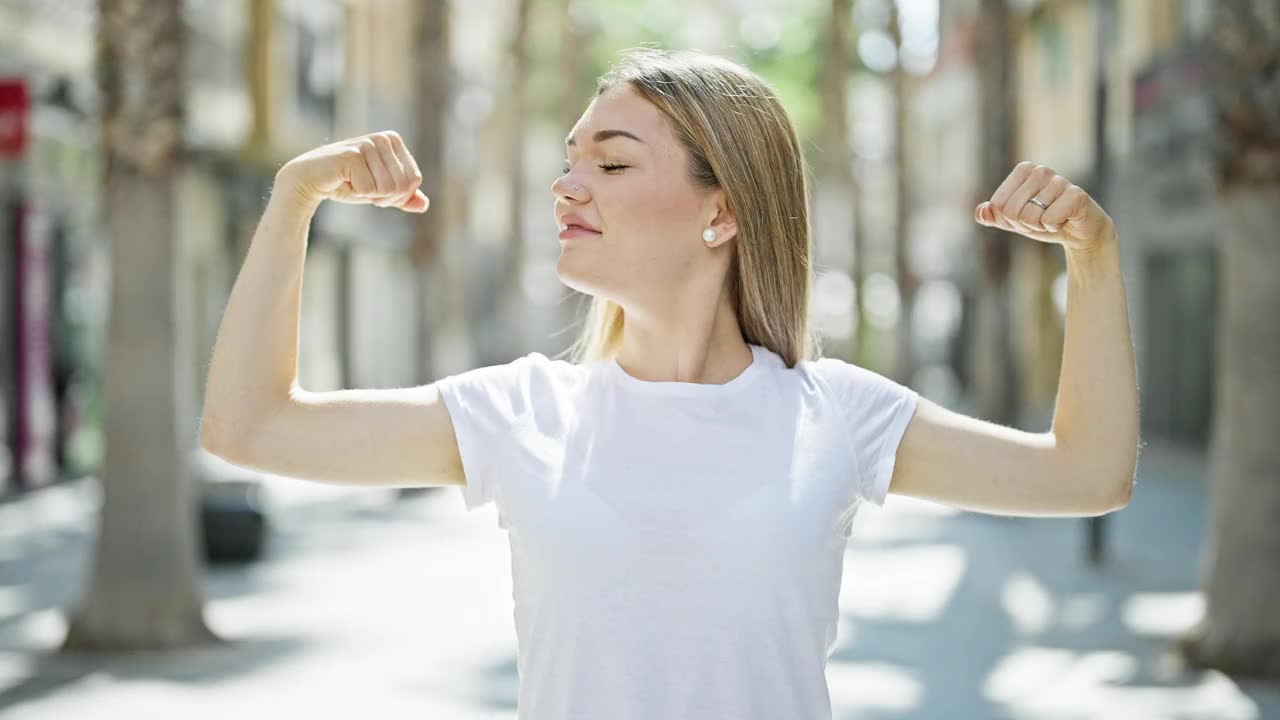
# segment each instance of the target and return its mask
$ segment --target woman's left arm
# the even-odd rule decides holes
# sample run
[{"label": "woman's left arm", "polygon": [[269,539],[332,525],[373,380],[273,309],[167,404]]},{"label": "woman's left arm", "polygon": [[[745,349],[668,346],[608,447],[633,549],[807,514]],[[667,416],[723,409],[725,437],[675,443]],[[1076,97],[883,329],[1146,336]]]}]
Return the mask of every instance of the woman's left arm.
[{"label": "woman's left arm", "polygon": [[985,513],[1036,516],[1078,516],[1103,514],[1124,507],[1129,501],[1135,474],[1138,449],[1138,403],[1135,365],[1118,249],[1118,237],[1112,220],[1087,193],[1047,167],[1021,162],[988,200],[974,209],[977,222],[1014,232],[1039,241],[1063,244],[1066,256],[1068,294],[1063,357],[1052,429],[1044,433],[1030,433],[955,413],[922,397],[899,445],[890,492],[923,498]]}]

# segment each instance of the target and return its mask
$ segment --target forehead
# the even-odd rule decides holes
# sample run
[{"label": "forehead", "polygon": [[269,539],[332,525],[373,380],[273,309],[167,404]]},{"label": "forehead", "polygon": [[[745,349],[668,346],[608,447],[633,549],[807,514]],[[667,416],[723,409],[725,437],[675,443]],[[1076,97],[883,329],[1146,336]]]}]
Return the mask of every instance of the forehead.
[{"label": "forehead", "polygon": [[[580,149],[596,142],[595,135],[603,131],[621,130],[639,138],[643,143],[627,138],[607,140],[610,146],[625,146],[634,149],[655,148],[668,142],[671,138],[668,123],[662,112],[627,85],[607,92],[593,99],[566,139],[567,147]],[[605,142],[607,138],[602,137],[599,142]],[[616,134],[607,133],[610,137]]]}]

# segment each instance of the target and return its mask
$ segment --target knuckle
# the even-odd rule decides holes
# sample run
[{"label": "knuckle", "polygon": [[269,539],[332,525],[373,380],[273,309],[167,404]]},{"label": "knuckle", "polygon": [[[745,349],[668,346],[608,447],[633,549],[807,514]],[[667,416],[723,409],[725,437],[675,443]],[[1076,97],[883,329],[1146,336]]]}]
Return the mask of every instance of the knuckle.
[{"label": "knuckle", "polygon": [[1025,170],[1030,168],[1034,168],[1035,164],[1029,161],[1025,161],[1018,162],[1015,168],[1021,170]]},{"label": "knuckle", "polygon": [[1056,174],[1052,168],[1044,165],[1038,165],[1034,167],[1033,172],[1036,177],[1042,179],[1050,179]]}]

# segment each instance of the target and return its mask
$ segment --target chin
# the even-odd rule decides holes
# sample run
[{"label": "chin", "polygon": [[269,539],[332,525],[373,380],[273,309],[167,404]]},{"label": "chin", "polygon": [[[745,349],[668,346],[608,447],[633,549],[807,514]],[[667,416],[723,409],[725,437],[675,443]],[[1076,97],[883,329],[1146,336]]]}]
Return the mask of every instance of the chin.
[{"label": "chin", "polygon": [[595,297],[609,295],[608,286],[598,274],[586,269],[575,266],[575,259],[566,257],[570,253],[562,253],[556,264],[556,273],[561,283],[567,287],[584,294]]}]

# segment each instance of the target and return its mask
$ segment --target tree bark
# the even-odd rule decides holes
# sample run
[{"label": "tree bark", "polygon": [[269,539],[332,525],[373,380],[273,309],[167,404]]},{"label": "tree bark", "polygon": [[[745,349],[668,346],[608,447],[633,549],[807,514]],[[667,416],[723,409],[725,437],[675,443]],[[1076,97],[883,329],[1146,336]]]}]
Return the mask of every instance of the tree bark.
[{"label": "tree bark", "polygon": [[855,292],[851,310],[855,318],[855,334],[848,360],[860,364],[866,363],[866,341],[868,330],[865,309],[865,280],[867,276],[862,248],[862,235],[858,230],[858,220],[862,214],[858,181],[853,170],[848,121],[849,40],[852,6],[851,0],[831,0],[829,21],[827,27],[821,79],[823,153],[819,156],[822,163],[818,170],[822,175],[848,191],[848,198],[854,209],[854,220],[850,236],[852,259],[849,275],[853,279]]},{"label": "tree bark", "polygon": [[909,384],[916,368],[913,350],[913,328],[912,317],[918,280],[911,269],[909,240],[911,199],[910,165],[907,140],[910,132],[908,76],[902,61],[903,42],[901,14],[896,0],[889,3],[891,15],[890,28],[897,58],[892,75],[892,83],[894,102],[894,164],[896,180],[894,238],[895,272],[901,307],[895,338],[896,342],[894,372],[895,379],[900,383]]},{"label": "tree bark", "polygon": [[503,288],[506,292],[506,301],[500,311],[509,320],[506,324],[507,337],[503,338],[503,345],[509,348],[508,354],[523,352],[525,340],[522,322],[526,308],[522,280],[525,264],[524,209],[526,117],[528,104],[525,96],[528,74],[527,41],[532,0],[515,0],[516,10],[513,32],[510,48],[511,76],[507,110],[509,119],[507,140],[510,163],[509,245],[504,270]]},{"label": "tree bark", "polygon": [[[974,329],[971,350],[969,388],[975,404],[975,414],[983,419],[1012,426],[1018,404],[1017,387],[1010,340],[1009,294],[1010,238],[998,228],[981,227],[977,231],[981,266],[975,302]],[[1012,40],[1009,13],[1003,0],[982,0],[980,7],[978,54],[981,168],[980,200],[987,199],[1013,168],[1014,118],[1016,104],[1013,95]]]},{"label": "tree bark", "polygon": [[1211,523],[1202,558],[1206,615],[1177,644],[1184,658],[1192,665],[1243,675],[1280,676],[1280,616],[1273,607],[1280,594],[1280,566],[1274,561],[1280,551],[1280,449],[1274,429],[1280,425],[1280,324],[1280,286],[1275,279],[1280,263],[1280,244],[1275,233],[1280,224],[1280,94],[1273,91],[1280,83],[1280,0],[1242,0],[1215,3],[1209,45],[1211,54],[1209,84],[1216,110],[1220,191],[1218,227],[1222,277],[1217,333],[1217,379],[1210,463]]},{"label": "tree bark", "polygon": [[1221,199],[1220,243],[1223,275],[1218,341],[1218,379],[1210,473],[1212,477],[1210,535],[1202,556],[1206,612],[1200,623],[1178,642],[1182,653],[1192,664],[1238,674],[1280,676],[1280,614],[1275,611],[1275,599],[1280,596],[1280,577],[1275,560],[1280,554],[1280,525],[1276,524],[1280,500],[1280,450],[1274,429],[1280,425],[1280,324],[1280,285],[1274,280],[1280,264],[1280,245],[1274,233],[1280,222],[1280,185],[1260,188],[1236,187],[1225,192]]},{"label": "tree bark", "polygon": [[174,187],[181,164],[183,117],[182,63],[184,29],[179,4],[160,0],[99,0],[99,66],[103,102],[104,198],[105,231],[110,242],[113,271],[104,373],[106,452],[101,482],[103,495],[99,533],[86,596],[71,616],[63,651],[162,649],[217,641],[203,620],[202,561],[198,551],[195,495],[188,461],[195,437],[188,331],[181,250],[174,240]]},{"label": "tree bark", "polygon": [[413,50],[415,76],[414,115],[417,125],[412,150],[423,177],[422,189],[431,202],[428,212],[416,218],[410,258],[416,270],[417,310],[417,349],[420,354],[419,382],[425,383],[436,379],[433,357],[435,329],[440,326],[441,313],[433,309],[432,298],[451,295],[451,288],[445,286],[444,293],[435,292],[430,284],[434,279],[448,284],[461,281],[457,274],[437,273],[442,257],[441,248],[448,230],[448,198],[445,193],[447,181],[446,140],[448,114],[451,107],[450,16],[449,2],[418,2],[413,4]]}]

